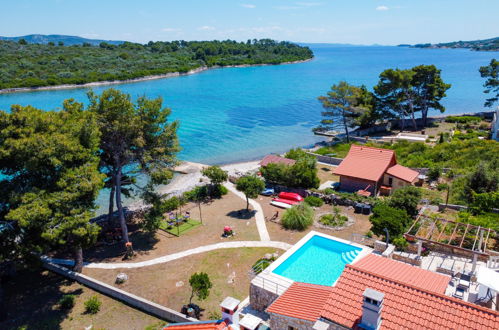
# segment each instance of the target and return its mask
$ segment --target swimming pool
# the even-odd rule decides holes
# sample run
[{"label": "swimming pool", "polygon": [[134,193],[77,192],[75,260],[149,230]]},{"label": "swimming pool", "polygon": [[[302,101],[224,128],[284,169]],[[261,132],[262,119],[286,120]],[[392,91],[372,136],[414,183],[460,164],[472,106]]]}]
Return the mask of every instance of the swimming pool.
[{"label": "swimming pool", "polygon": [[272,272],[278,275],[285,277],[294,281],[308,283],[330,286],[334,284],[343,271],[346,264],[351,263],[361,252],[363,248],[318,235],[313,235],[306,243],[301,246],[291,255],[273,270]]}]

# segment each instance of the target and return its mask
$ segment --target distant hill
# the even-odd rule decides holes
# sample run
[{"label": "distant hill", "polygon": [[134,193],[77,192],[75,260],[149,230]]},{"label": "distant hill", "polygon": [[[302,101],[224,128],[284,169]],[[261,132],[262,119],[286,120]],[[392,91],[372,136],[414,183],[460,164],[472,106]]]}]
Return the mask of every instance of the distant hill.
[{"label": "distant hill", "polygon": [[27,43],[34,44],[47,44],[50,42],[56,43],[61,42],[68,46],[79,44],[88,43],[92,45],[99,45],[102,41],[111,44],[118,45],[123,43],[125,41],[113,41],[107,40],[89,39],[81,37],[76,36],[60,35],[50,35],[33,34],[29,35],[13,37],[6,37],[0,36],[0,40],[18,41],[23,38]]},{"label": "distant hill", "polygon": [[[430,44],[431,43],[423,44],[417,44],[409,47],[422,48],[464,48],[471,49],[477,51],[499,51],[499,37],[494,38],[481,40],[467,41],[459,41],[446,43]],[[407,45],[398,45],[401,46],[409,46]]]}]

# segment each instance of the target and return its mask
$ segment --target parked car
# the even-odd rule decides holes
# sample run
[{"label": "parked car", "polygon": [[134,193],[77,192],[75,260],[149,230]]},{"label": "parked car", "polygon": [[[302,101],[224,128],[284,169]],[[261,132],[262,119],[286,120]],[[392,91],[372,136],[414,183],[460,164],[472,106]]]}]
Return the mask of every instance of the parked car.
[{"label": "parked car", "polygon": [[271,196],[275,194],[275,192],[273,188],[266,188],[259,194],[266,196]]}]

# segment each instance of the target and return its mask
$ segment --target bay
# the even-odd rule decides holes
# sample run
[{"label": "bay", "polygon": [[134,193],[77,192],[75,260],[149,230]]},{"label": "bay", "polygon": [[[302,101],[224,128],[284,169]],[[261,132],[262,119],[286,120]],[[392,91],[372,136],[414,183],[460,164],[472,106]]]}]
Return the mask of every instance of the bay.
[{"label": "bay", "polygon": [[[311,134],[311,129],[318,124],[322,109],[317,97],[326,93],[332,84],[345,80],[352,84],[365,84],[370,88],[377,83],[380,72],[387,68],[407,68],[422,64],[434,64],[441,70],[444,81],[453,84],[445,99],[446,115],[488,110],[482,107],[486,96],[483,92],[484,79],[480,77],[478,70],[480,66],[487,65],[492,58],[499,58],[499,52],[477,52],[461,49],[418,49],[402,47],[374,46],[352,46],[310,45],[316,55],[312,61],[296,64],[235,68],[227,68],[210,70],[194,75],[114,85],[112,87],[131,94],[133,98],[144,95],[151,97],[163,97],[165,106],[172,108],[172,119],[180,120],[179,139],[183,149],[179,155],[179,159],[211,164],[219,164],[256,159],[270,152],[282,152],[292,147],[311,145],[321,139]],[[25,92],[0,95],[0,110],[8,111],[12,104],[30,105],[47,110],[60,108],[64,99],[71,98],[87,103],[86,88]],[[93,87],[98,94],[110,86]]]}]

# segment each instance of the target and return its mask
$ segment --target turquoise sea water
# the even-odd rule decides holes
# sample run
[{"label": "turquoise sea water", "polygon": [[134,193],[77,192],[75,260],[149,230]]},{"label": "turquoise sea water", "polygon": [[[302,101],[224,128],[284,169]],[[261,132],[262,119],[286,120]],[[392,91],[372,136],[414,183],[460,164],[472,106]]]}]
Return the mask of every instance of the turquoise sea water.
[{"label": "turquoise sea water", "polygon": [[337,280],[343,271],[346,264],[351,263],[359,253],[361,249],[357,247],[316,235],[314,236],[288,258],[273,271],[274,273],[299,282],[309,283],[330,286]]},{"label": "turquoise sea water", "polygon": [[[259,158],[267,153],[284,151],[294,146],[308,146],[320,140],[311,133],[312,127],[316,126],[320,119],[321,107],[317,97],[326,93],[331,85],[345,79],[354,84],[365,84],[370,87],[376,83],[381,70],[395,67],[406,68],[421,64],[434,64],[441,68],[444,80],[452,84],[445,102],[447,113],[459,113],[484,110],[483,80],[478,73],[478,68],[489,63],[491,58],[499,58],[499,52],[473,52],[468,50],[426,49],[416,49],[396,47],[339,47],[322,45],[312,47],[316,57],[310,62],[288,65],[217,69],[189,76],[116,85],[112,86],[130,94],[134,97],[145,95],[152,97],[162,96],[165,104],[172,109],[172,118],[180,120],[179,137],[183,150],[179,155],[181,159],[206,163],[225,163]],[[46,110],[60,107],[64,99],[73,98],[86,103],[86,89],[71,89],[8,94],[0,95],[0,109],[8,111],[11,104],[32,105]],[[110,86],[101,86],[93,89],[98,93]]]}]

